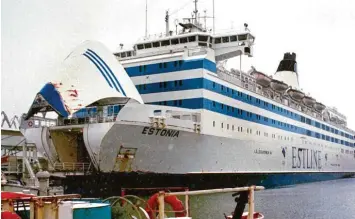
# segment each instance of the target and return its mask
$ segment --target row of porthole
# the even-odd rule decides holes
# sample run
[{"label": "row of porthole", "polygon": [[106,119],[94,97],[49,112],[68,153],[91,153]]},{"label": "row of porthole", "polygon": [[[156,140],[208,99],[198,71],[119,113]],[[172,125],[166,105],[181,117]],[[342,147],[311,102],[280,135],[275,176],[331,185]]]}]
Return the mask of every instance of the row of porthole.
[{"label": "row of porthole", "polygon": [[[289,137],[283,136],[278,135],[278,140],[284,140],[293,141],[293,137]],[[252,130],[251,128],[247,128],[246,131],[248,134],[252,134]],[[238,130],[238,132],[243,132],[243,127],[237,126],[239,127],[235,130]],[[236,126],[232,125],[231,128],[232,131],[234,131]],[[256,131],[256,135],[261,135],[261,131]],[[268,137],[268,133],[264,132],[264,137]],[[230,126],[230,124],[227,124],[226,127],[228,131]],[[272,134],[272,138],[276,138],[276,134]],[[221,126],[221,128],[224,128],[224,124],[222,121]],[[302,140],[303,144],[307,144],[307,142],[308,141],[303,141]],[[319,143],[318,142],[318,146],[322,146],[324,145]],[[213,127],[215,127],[215,121],[213,121]],[[335,149],[331,146],[328,146],[328,148]],[[317,145],[317,143],[313,142],[313,144]],[[312,142],[308,142],[310,144],[312,144]],[[325,144],[324,146],[327,147]]]}]

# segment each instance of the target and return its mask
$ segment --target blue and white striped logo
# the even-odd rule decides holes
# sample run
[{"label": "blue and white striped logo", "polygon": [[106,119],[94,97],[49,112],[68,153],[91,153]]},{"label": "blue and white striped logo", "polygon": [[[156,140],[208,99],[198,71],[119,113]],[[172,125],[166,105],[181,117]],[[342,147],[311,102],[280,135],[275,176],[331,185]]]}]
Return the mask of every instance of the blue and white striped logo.
[{"label": "blue and white striped logo", "polygon": [[102,75],[105,79],[108,84],[111,88],[114,88],[119,92],[126,96],[126,94],[115,75],[109,67],[104,61],[104,60],[99,57],[97,53],[96,53],[90,49],[87,49],[87,50],[83,55],[89,59],[98,69]]}]

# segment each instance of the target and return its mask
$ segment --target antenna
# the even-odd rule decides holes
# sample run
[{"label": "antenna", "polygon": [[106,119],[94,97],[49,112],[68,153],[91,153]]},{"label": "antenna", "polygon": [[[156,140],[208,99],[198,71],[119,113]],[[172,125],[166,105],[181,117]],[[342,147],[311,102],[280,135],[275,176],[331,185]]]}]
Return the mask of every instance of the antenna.
[{"label": "antenna", "polygon": [[197,4],[198,0],[194,0],[195,6],[195,10],[193,12],[195,15],[195,25],[197,25],[197,19],[198,15],[197,12],[198,14]]},{"label": "antenna", "polygon": [[213,34],[215,34],[215,7],[214,0],[213,1]]},{"label": "antenna", "polygon": [[146,8],[145,13],[146,11],[145,16],[146,14],[145,19],[145,37],[147,37],[147,0],[146,1]]},{"label": "antenna", "polygon": [[207,14],[207,10],[205,8],[204,12],[205,16],[204,16],[205,30],[207,30],[207,25],[206,20],[207,16],[206,12]]}]

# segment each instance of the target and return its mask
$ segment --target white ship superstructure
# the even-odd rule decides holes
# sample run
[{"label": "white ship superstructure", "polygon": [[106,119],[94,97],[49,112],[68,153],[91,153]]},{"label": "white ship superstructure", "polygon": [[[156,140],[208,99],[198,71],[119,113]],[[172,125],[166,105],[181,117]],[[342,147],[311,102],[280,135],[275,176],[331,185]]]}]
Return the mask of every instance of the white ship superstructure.
[{"label": "white ship superstructure", "polygon": [[[178,174],[197,173],[339,173],[347,174],[355,172],[355,132],[346,127],[346,118],[335,109],[327,107],[311,96],[303,92],[299,85],[296,58],[295,53],[286,53],[273,77],[253,69],[247,73],[239,70],[226,70],[218,64],[233,57],[244,56],[252,57],[255,38],[245,24],[245,31],[239,32],[232,31],[222,34],[215,34],[203,28],[196,17],[181,22],[182,31],[174,36],[167,26],[166,35],[152,39],[148,38],[138,42],[130,49],[123,49],[115,53],[118,63],[122,65],[136,87],[144,102],[139,101],[140,97],[134,91],[130,102],[127,94],[113,99],[106,98],[102,101],[92,102],[83,106],[67,118],[60,118],[57,126],[48,128],[47,133],[52,138],[42,139],[40,145],[50,145],[55,156],[51,157],[52,162],[80,162],[78,149],[84,146],[90,159],[85,160],[92,162],[97,169],[104,172],[127,172],[131,171]],[[69,156],[66,151],[59,152],[61,148],[71,148],[73,156]],[[97,90],[85,90],[81,92],[93,95]],[[122,88],[116,91],[122,94]],[[91,67],[95,67],[95,63],[91,63]],[[102,62],[97,60],[98,65]]]}]

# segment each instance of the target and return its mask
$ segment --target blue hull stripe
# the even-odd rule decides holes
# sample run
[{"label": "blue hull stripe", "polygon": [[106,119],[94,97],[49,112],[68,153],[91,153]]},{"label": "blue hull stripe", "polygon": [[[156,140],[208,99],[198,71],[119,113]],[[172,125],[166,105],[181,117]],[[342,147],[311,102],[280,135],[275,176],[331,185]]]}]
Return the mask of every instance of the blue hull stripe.
[{"label": "blue hull stripe", "polygon": [[[182,85],[179,84],[178,81],[171,81],[161,82],[155,83],[145,84],[146,89],[142,89],[142,85],[136,85],[137,88],[140,94],[160,93],[164,92],[179,91],[191,90],[196,89],[205,89],[243,102],[257,107],[294,120],[297,121],[302,122],[302,119],[300,115],[296,113],[291,113],[285,110],[278,107],[273,108],[271,103],[261,100],[258,103],[256,98],[251,95],[249,100],[246,94],[240,91],[238,96],[238,90],[224,86],[222,90],[222,85],[214,82],[210,80],[203,78],[195,78],[193,79],[188,79],[182,80]],[[322,127],[323,123],[317,123],[312,119],[311,122],[306,124],[310,125],[328,132],[347,138],[353,140],[353,136],[345,134],[341,135],[339,130],[332,132]],[[166,82],[165,87],[163,86]]]},{"label": "blue hull stripe", "polygon": [[159,74],[163,73],[167,73],[186,70],[199,69],[204,69],[208,70],[212,72],[216,72],[216,64],[213,62],[207,59],[197,59],[193,60],[181,60],[181,65],[179,61],[174,61],[170,62],[160,63],[145,65],[125,68],[127,73],[130,77]]},{"label": "blue hull stripe", "polygon": [[121,92],[125,97],[126,95],[126,94],[124,90],[118,80],[114,73],[112,71],[106,63],[93,51],[89,49],[88,48],[88,52],[89,52],[95,56],[96,58],[100,60],[100,64],[101,62],[105,67],[104,66],[105,71],[108,70],[108,75],[113,78],[114,85],[116,83],[118,85]]},{"label": "blue hull stripe", "polygon": [[[177,106],[182,108],[195,109],[205,109],[214,112],[233,117],[260,124],[272,127],[286,131],[304,135],[322,140],[319,136],[320,134],[294,125],[292,124],[288,124],[283,122],[259,115],[243,110],[238,109],[234,106],[230,106],[205,98],[193,98],[181,100],[181,105],[178,100],[168,101],[152,102],[148,104],[158,105]],[[336,143],[327,138],[323,140],[330,142]],[[348,141],[348,145],[342,145],[352,147]],[[219,123],[215,125],[219,127]]]},{"label": "blue hull stripe", "polygon": [[89,59],[97,68],[105,79],[108,84],[112,89],[113,87],[111,83],[105,74],[100,67],[95,61],[95,60],[91,58],[88,54],[84,53],[83,55]]}]

